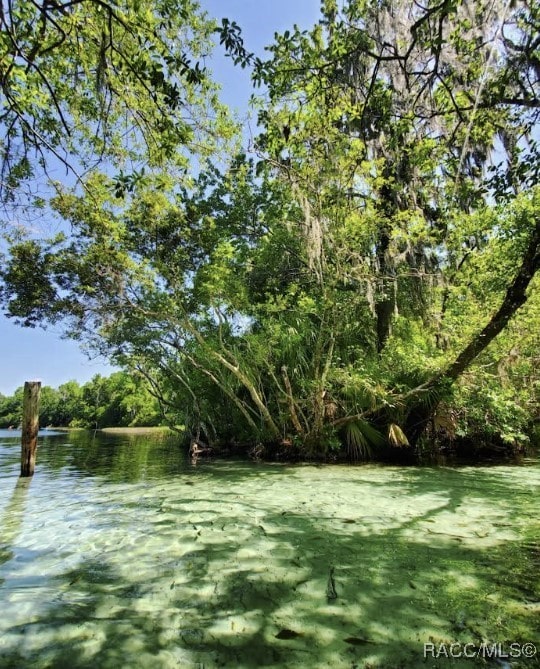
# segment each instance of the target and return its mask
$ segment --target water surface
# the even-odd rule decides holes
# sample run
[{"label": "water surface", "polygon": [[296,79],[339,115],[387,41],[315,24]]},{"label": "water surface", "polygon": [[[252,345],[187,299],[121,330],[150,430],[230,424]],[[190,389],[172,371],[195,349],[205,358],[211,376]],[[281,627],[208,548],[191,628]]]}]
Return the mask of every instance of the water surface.
[{"label": "water surface", "polygon": [[[536,460],[521,466],[438,468],[363,466],[297,466],[226,461],[189,463],[174,439],[157,436],[126,437],[78,432],[41,437],[34,479],[19,480],[19,439],[12,432],[0,431],[0,667],[164,668],[175,667],[457,667],[486,666],[485,659],[423,659],[423,643],[502,644],[539,641],[540,513],[538,498],[540,468]],[[537,659],[487,660],[488,666],[540,666]]]}]

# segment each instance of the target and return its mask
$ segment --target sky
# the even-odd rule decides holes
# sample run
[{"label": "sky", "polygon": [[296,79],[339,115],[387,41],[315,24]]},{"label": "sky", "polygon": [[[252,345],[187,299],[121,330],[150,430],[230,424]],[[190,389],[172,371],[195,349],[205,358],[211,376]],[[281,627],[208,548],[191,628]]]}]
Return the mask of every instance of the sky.
[{"label": "sky", "polygon": [[[84,383],[97,374],[107,375],[116,370],[103,358],[88,359],[75,342],[63,339],[60,327],[44,330],[40,328],[31,329],[18,327],[8,318],[0,313],[0,394],[9,395],[27,380],[41,380],[44,385],[55,387],[72,379]],[[217,18],[227,17],[241,27],[246,48],[264,57],[264,47],[272,42],[275,31],[280,33],[296,24],[301,28],[309,28],[318,20],[320,0],[199,0],[202,7]],[[231,60],[217,54],[207,65],[213,72],[214,77],[222,86],[222,100],[243,115],[247,113],[248,102],[252,91],[248,71],[233,66]]]}]

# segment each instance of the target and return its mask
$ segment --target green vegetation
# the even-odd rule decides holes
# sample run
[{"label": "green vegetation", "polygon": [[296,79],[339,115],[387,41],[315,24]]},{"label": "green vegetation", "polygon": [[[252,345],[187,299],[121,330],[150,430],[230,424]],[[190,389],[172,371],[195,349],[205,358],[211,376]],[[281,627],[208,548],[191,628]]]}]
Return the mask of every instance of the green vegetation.
[{"label": "green vegetation", "polygon": [[[107,378],[97,375],[89,382],[81,386],[74,380],[61,385],[57,390],[45,385],[41,391],[39,426],[60,426],[95,428],[125,426],[152,426],[161,425],[163,420],[157,400],[150,394],[140,378],[118,371]],[[0,428],[16,427],[20,424],[22,412],[23,387],[20,387],[9,397],[0,397]]]},{"label": "green vegetation", "polygon": [[[189,2],[103,4],[90,1],[42,10],[41,21],[15,16],[10,27],[25,39],[24,63],[15,57],[2,85],[10,134],[4,149],[4,166],[17,193],[46,161],[31,153],[42,130],[33,123],[49,95],[49,155],[63,151],[87,169],[75,185],[49,181],[48,208],[70,231],[51,236],[9,231],[0,295],[8,313],[25,326],[64,322],[68,334],[144,377],[166,416],[179,416],[195,436],[213,444],[235,444],[316,457],[345,454],[354,459],[409,446],[428,450],[458,439],[522,449],[539,415],[539,313],[540,217],[539,154],[534,132],[538,120],[539,9],[526,2],[458,2],[410,6],[409,2],[323,2],[320,22],[310,31],[293,30],[277,36],[266,62],[245,51],[238,27],[226,19],[219,29]],[[254,84],[265,84],[267,96],[255,99],[261,131],[254,154],[246,155],[204,69],[187,64],[208,50],[213,30],[239,65],[252,68]],[[84,81],[80,95],[59,97],[76,75]],[[26,169],[13,162],[15,139]],[[85,37],[92,46],[83,52],[72,43]],[[174,41],[176,59],[167,51]]]}]

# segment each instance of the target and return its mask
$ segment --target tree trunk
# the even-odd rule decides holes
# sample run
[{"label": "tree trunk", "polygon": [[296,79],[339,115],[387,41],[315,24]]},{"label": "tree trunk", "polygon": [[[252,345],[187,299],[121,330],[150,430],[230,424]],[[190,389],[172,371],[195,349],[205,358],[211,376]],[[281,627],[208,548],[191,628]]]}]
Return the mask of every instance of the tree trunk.
[{"label": "tree trunk", "polygon": [[[540,266],[540,222],[535,226],[518,272],[513,281],[507,290],[501,306],[482,330],[459,354],[446,370],[422,387],[422,392],[434,391],[448,384],[454,383],[476,358],[506,326],[517,311],[527,300],[527,288]],[[429,406],[416,401],[413,405],[407,419],[405,432],[411,444],[415,445],[421,435],[437,409],[438,402],[436,398]]]},{"label": "tree trunk", "polygon": [[395,294],[393,274],[394,272],[392,264],[388,258],[390,239],[390,233],[388,229],[384,228],[381,232],[378,242],[377,253],[377,260],[379,277],[376,284],[377,286],[375,308],[377,322],[376,326],[377,330],[377,353],[381,354],[385,346],[390,333],[392,320],[395,308]]}]

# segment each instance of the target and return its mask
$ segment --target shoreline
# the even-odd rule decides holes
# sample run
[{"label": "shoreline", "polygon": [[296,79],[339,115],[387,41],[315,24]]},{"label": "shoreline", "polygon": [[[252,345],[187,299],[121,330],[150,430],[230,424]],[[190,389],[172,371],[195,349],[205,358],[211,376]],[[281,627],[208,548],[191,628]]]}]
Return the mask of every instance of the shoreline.
[{"label": "shoreline", "polygon": [[[411,449],[383,449],[366,458],[349,458],[345,452],[331,452],[319,457],[310,456],[295,448],[286,448],[268,445],[257,452],[243,444],[215,446],[207,452],[194,453],[196,458],[245,458],[255,461],[265,462],[327,464],[361,464],[370,463],[389,464],[401,466],[431,466],[478,465],[508,463],[520,465],[531,459],[536,460],[540,455],[539,443],[534,443],[523,449],[501,448],[500,444],[489,445],[475,443],[470,440],[461,440],[432,451],[417,452]],[[51,426],[41,429],[40,434],[44,437],[49,433],[73,433],[98,432],[104,435],[129,437],[144,436],[169,437],[175,436],[182,440],[182,434],[167,426],[109,427],[98,428],[57,426]],[[14,430],[13,437],[18,437],[20,432]]]},{"label": "shoreline", "polygon": [[175,434],[174,430],[167,426],[156,426],[152,427],[114,427],[98,428],[98,431],[107,434],[134,435],[166,433]]},{"label": "shoreline", "polygon": [[171,428],[165,426],[139,427],[106,427],[102,428],[80,427],[68,427],[64,426],[60,427],[52,426],[47,426],[47,428],[40,428],[44,431],[66,432],[93,432],[95,431],[107,434],[130,435],[156,434],[165,433],[175,434]]}]

